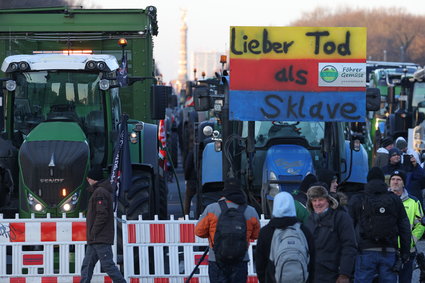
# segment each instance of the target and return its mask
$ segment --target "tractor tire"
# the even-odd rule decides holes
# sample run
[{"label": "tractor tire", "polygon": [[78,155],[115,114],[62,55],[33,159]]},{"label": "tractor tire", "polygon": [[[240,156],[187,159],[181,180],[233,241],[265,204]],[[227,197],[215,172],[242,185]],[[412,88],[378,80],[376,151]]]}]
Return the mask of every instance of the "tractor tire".
[{"label": "tractor tire", "polygon": [[119,206],[121,214],[126,215],[127,219],[132,220],[138,219],[139,215],[142,215],[143,219],[148,219],[152,217],[150,211],[152,210],[151,206],[153,205],[153,181],[151,173],[147,171],[138,170],[133,167],[133,171],[132,184],[130,189],[126,192],[121,192],[122,196],[120,198],[120,204]]},{"label": "tractor tire", "polygon": [[10,201],[11,198],[10,185],[11,180],[7,180],[10,179],[12,178],[7,178],[8,176],[8,171],[3,169],[4,168],[0,168],[0,208],[8,205]]}]

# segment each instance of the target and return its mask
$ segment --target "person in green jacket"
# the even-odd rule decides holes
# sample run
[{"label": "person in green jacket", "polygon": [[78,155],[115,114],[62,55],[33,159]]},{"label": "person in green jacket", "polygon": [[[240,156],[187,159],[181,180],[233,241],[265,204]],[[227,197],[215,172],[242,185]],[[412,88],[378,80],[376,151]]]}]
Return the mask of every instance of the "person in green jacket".
[{"label": "person in green jacket", "polygon": [[419,200],[413,196],[409,195],[407,190],[405,188],[406,177],[406,173],[400,170],[396,170],[391,174],[390,179],[390,190],[394,193],[399,196],[402,201],[406,211],[412,231],[412,238],[410,256],[408,262],[404,263],[402,268],[399,273],[399,282],[411,282],[412,278],[413,266],[414,260],[416,256],[416,245],[417,241],[421,238],[425,231],[425,226],[422,225],[421,220],[424,215],[423,210],[421,204]]}]

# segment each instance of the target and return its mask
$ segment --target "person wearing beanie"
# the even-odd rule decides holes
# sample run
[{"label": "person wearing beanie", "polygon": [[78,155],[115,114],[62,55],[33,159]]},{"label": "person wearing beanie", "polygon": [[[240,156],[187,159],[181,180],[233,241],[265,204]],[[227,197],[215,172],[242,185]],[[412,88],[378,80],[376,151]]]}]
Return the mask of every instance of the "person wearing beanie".
[{"label": "person wearing beanie", "polygon": [[307,202],[307,208],[312,212],[304,225],[313,235],[315,242],[315,269],[314,282],[326,282],[349,283],[354,270],[354,263],[357,250],[353,225],[351,218],[345,210],[337,209],[338,203],[336,199],[332,197],[324,186],[315,186],[309,188],[307,192],[308,201]]},{"label": "person wearing beanie", "polygon": [[420,163],[419,153],[416,151],[412,149],[409,149],[408,146],[407,142],[404,137],[401,137],[401,136],[396,139],[395,146],[396,147],[401,151],[401,163],[403,164],[407,162],[408,164],[410,161],[410,157],[413,156],[416,160],[417,163]]},{"label": "person wearing beanie", "polygon": [[[405,211],[400,199],[388,191],[388,187],[379,168],[374,167],[369,171],[367,176],[368,182],[365,186],[365,190],[363,194],[359,194],[353,197],[350,201],[349,210],[355,229],[356,240],[358,244],[359,252],[356,258],[356,262],[354,278],[354,282],[358,283],[363,282],[372,282],[377,273],[381,282],[397,282],[397,275],[392,269],[396,262],[396,255],[399,250],[402,258],[406,260],[409,256],[410,228]],[[376,237],[376,230],[385,235],[383,239]],[[400,250],[398,246],[398,239],[400,239]]]},{"label": "person wearing beanie", "polygon": [[392,139],[388,137],[381,140],[380,148],[377,150],[375,158],[373,162],[373,166],[379,167],[381,168],[388,164],[389,150],[394,147],[394,143]]},{"label": "person wearing beanie", "polygon": [[[257,276],[260,283],[267,282],[276,282],[275,277],[275,268],[274,264],[269,258],[272,240],[275,229],[284,229],[295,224],[295,223],[299,222],[296,216],[296,210],[293,197],[288,192],[280,192],[275,197],[273,206],[272,217],[268,223],[268,224],[261,228],[257,242],[257,246],[255,252],[255,261]],[[309,275],[307,282],[313,282],[315,255],[314,240],[313,235],[301,224],[301,229],[305,236],[307,241],[310,260],[308,267]]]},{"label": "person wearing beanie", "polygon": [[410,162],[401,163],[401,151],[395,147],[389,150],[389,161],[388,165],[387,165],[382,168],[384,175],[390,176],[394,171],[404,171],[406,175],[404,185],[407,189],[409,191],[411,185],[415,182],[419,182],[425,176],[425,172],[423,168],[418,164],[413,156],[410,156]]},{"label": "person wearing beanie", "polygon": [[337,190],[338,183],[337,182],[338,179],[336,173],[332,170],[325,168],[321,168],[317,170],[317,177],[318,181],[322,182],[326,184],[329,191],[332,192],[336,192]]},{"label": "person wearing beanie", "polygon": [[251,240],[256,240],[259,234],[260,228],[259,216],[255,209],[251,206],[247,204],[246,196],[238,179],[233,178],[229,178],[224,181],[223,197],[218,201],[208,205],[201,215],[195,227],[195,235],[202,238],[208,238],[210,248],[208,258],[208,272],[210,282],[228,282],[233,283],[242,282],[246,282],[247,278],[249,257],[247,252],[242,262],[236,262],[232,265],[217,263],[213,248],[214,244],[214,238],[219,217],[221,213],[220,201],[224,201],[229,208],[237,208],[241,205],[247,206],[246,207],[244,214],[246,220],[247,242],[249,244]]},{"label": "person wearing beanie", "polygon": [[385,177],[383,172],[381,168],[377,167],[372,167],[369,171],[367,175],[367,182],[371,181],[372,180],[382,180],[380,181],[385,182]]},{"label": "person wearing beanie", "polygon": [[89,185],[87,189],[91,196],[88,202],[88,206],[86,218],[86,228],[87,248],[81,269],[81,283],[87,283],[91,281],[95,265],[99,260],[102,268],[114,282],[126,282],[120,271],[116,266],[113,260],[112,246],[114,242],[114,222],[113,199],[113,188],[108,179],[103,181],[104,177],[101,167],[94,166],[87,174],[87,181]]},{"label": "person wearing beanie", "polygon": [[390,190],[402,200],[410,224],[412,236],[411,244],[410,249],[410,256],[408,261],[404,263],[402,268],[399,273],[399,282],[411,282],[412,280],[413,265],[416,255],[416,249],[415,247],[418,240],[421,239],[425,231],[425,226],[421,225],[421,220],[424,215],[422,207],[421,202],[413,196],[410,195],[405,188],[404,185],[406,178],[406,174],[402,171],[395,171],[391,174],[390,181]]}]

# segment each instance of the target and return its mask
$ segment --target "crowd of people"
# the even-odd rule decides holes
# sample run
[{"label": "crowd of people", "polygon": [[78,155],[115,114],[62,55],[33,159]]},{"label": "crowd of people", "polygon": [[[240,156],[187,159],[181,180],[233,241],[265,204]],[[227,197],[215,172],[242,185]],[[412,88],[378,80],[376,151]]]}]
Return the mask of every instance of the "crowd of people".
[{"label": "crowd of people", "polygon": [[[234,237],[232,242],[226,243],[232,253],[216,248],[217,242],[222,241],[224,232],[220,231],[220,240],[216,236],[216,230],[229,220],[219,214],[223,212],[217,202],[206,207],[196,226],[195,230],[196,236],[208,238],[210,243],[209,274],[211,282],[247,282],[247,252],[250,241],[258,239],[254,255],[256,272],[260,282],[335,282],[339,283],[358,282],[412,282],[417,241],[421,239],[425,231],[423,223],[422,190],[425,186],[425,173],[419,161],[419,156],[407,150],[407,141],[400,137],[395,143],[390,139],[384,139],[373,162],[374,166],[369,171],[364,189],[353,195],[348,196],[338,190],[337,174],[327,169],[317,170],[315,174],[306,175],[297,190],[291,193],[281,192],[275,196],[270,220],[268,224],[260,229],[258,215],[253,207],[249,206],[239,183],[235,180],[225,182],[223,201],[234,207],[242,207],[246,223],[243,240],[244,244],[238,245]],[[243,255],[235,256],[236,246],[244,247]],[[232,260],[225,262],[213,254],[222,254]],[[236,209],[232,221],[236,222],[237,214]],[[237,261],[238,265],[228,264]]]}]

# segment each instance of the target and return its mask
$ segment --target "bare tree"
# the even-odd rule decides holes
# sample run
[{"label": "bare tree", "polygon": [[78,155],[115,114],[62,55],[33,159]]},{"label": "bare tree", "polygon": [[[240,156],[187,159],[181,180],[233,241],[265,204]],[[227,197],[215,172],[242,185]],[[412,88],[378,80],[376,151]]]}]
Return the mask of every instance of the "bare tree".
[{"label": "bare tree", "polygon": [[418,16],[407,13],[405,9],[394,8],[362,10],[360,9],[352,9],[348,7],[341,8],[337,10],[328,9],[321,7],[309,13],[304,13],[299,20],[295,21],[292,25],[297,26],[326,26],[367,27],[368,32],[367,39],[367,57],[376,60],[399,61],[413,61],[422,65],[425,65],[425,52],[423,52],[423,44],[425,40],[425,32],[422,28],[425,24],[425,16]]}]

